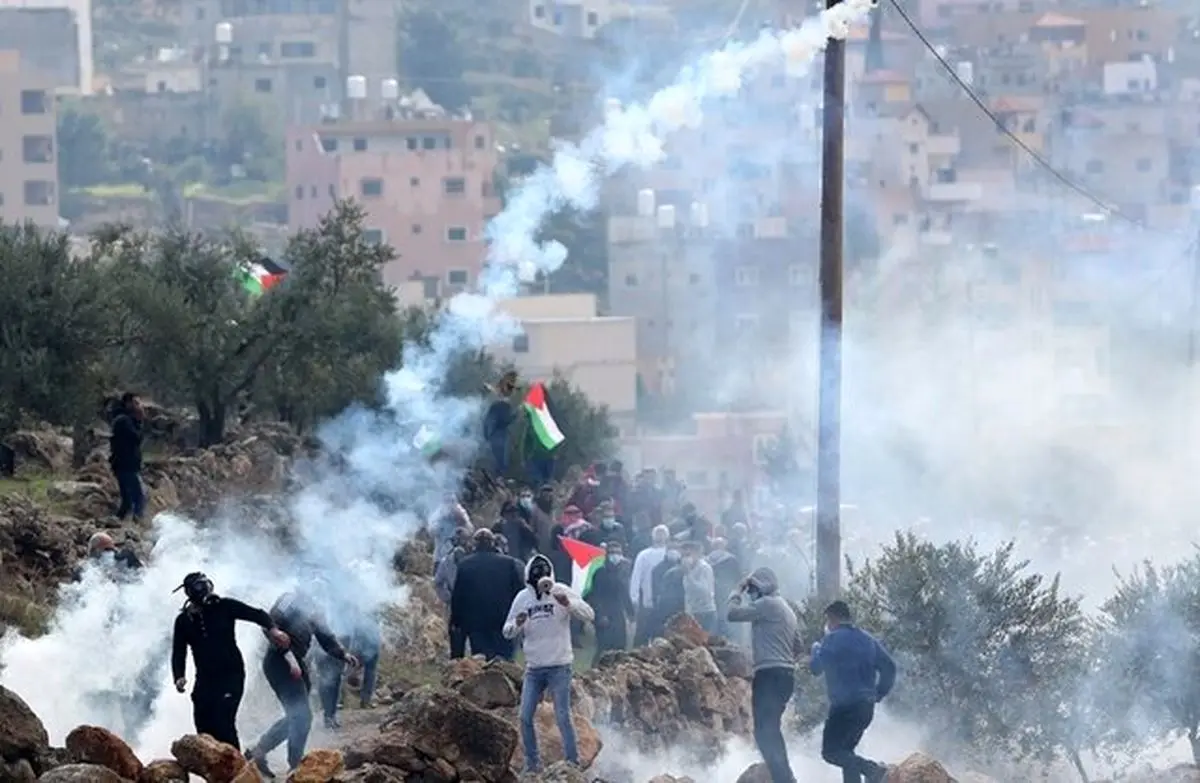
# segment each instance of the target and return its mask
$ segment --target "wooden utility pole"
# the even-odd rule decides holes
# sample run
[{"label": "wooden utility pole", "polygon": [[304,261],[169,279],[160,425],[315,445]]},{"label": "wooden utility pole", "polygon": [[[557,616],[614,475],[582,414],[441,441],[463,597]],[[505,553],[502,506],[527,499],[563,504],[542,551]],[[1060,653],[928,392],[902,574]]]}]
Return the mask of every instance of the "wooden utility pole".
[{"label": "wooden utility pole", "polygon": [[[821,309],[819,366],[816,544],[817,595],[825,602],[840,595],[841,536],[840,518],[843,285],[843,225],[845,59],[844,41],[830,38],[825,49],[822,150],[822,185],[819,282]],[[827,9],[838,5],[842,0],[826,0]]]}]

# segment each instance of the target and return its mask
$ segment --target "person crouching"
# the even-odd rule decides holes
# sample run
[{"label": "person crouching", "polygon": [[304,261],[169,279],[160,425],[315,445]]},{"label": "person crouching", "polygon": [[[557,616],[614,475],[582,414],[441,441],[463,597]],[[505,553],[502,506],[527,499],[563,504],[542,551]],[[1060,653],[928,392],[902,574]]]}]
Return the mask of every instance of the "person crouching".
[{"label": "person crouching", "polygon": [[586,623],[594,620],[593,610],[582,598],[565,585],[555,581],[553,568],[548,558],[539,554],[532,557],[525,569],[527,586],[514,598],[502,632],[507,639],[520,639],[525,659],[525,669],[520,708],[520,724],[526,772],[537,772],[541,766],[534,723],[537,708],[545,692],[549,691],[567,762],[578,765],[578,751],[570,710],[570,689],[573,675],[574,653],[571,638],[570,624],[572,617]]}]

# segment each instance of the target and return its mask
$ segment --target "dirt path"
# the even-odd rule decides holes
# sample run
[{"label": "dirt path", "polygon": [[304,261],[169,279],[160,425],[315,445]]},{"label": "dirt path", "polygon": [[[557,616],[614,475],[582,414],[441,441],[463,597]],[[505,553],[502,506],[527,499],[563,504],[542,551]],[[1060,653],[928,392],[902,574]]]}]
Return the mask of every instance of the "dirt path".
[{"label": "dirt path", "polygon": [[343,749],[360,738],[376,734],[380,725],[388,713],[389,708],[385,706],[366,709],[344,709],[338,713],[341,724],[341,729],[331,730],[325,728],[319,711],[314,717],[312,737],[309,743],[310,748],[322,747]]}]

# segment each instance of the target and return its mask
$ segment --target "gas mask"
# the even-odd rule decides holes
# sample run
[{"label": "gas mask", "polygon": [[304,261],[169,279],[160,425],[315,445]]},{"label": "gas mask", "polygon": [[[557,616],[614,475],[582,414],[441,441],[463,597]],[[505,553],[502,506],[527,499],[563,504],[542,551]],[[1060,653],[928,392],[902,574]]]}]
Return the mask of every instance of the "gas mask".
[{"label": "gas mask", "polygon": [[215,599],[213,582],[203,572],[194,572],[187,575],[178,589],[182,589],[189,602],[198,606],[208,603]]},{"label": "gas mask", "polygon": [[553,570],[549,562],[542,556],[538,555],[531,561],[528,572],[527,583],[537,589],[540,580],[547,578],[551,578]]}]

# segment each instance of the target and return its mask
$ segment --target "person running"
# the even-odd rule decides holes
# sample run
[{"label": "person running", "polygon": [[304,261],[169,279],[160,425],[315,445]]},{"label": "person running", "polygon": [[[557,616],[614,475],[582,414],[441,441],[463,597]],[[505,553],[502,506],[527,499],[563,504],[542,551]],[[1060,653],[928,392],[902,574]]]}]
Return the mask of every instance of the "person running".
[{"label": "person running", "polygon": [[354,668],[358,666],[358,660],[342,647],[325,621],[316,595],[324,592],[323,586],[318,582],[308,589],[286,593],[278,599],[270,611],[273,622],[289,637],[290,645],[286,650],[280,648],[268,649],[263,660],[262,668],[268,683],[284,710],[284,715],[268,729],[246,755],[264,777],[271,779],[275,777],[267,762],[267,757],[279,744],[287,743],[287,758],[289,769],[296,769],[304,755],[313,717],[310,705],[312,683],[307,661],[313,638],[328,655]]},{"label": "person running", "polygon": [[196,676],[192,694],[194,726],[197,734],[205,734],[240,749],[236,720],[245,685],[245,665],[234,634],[236,621],[252,622],[262,627],[276,648],[286,650],[289,644],[289,636],[277,627],[268,613],[237,600],[216,595],[212,581],[200,571],[187,574],[180,586],[187,599],[174,623],[171,660],[172,674],[177,692],[184,693],[187,686],[186,672],[187,652],[191,650]]},{"label": "person running", "polygon": [[895,662],[881,644],[872,636],[854,625],[849,607],[844,601],[834,601],[825,609],[826,631],[825,639],[813,645],[810,669],[815,676],[824,675],[830,705],[822,736],[822,757],[828,764],[842,769],[843,783],[882,783],[889,773],[886,765],[858,756],[855,751],[866,730],[873,721],[875,705],[884,699],[894,686],[897,670]]},{"label": "person running", "polygon": [[571,638],[570,620],[590,622],[595,618],[592,608],[566,585],[555,581],[553,568],[548,558],[539,554],[533,556],[525,568],[526,585],[513,600],[503,627],[503,636],[508,639],[520,638],[525,659],[525,668],[519,715],[526,772],[538,772],[540,761],[535,726],[536,711],[546,691],[550,692],[566,762],[578,765],[577,742],[570,711],[570,692],[573,673],[574,651]]}]

